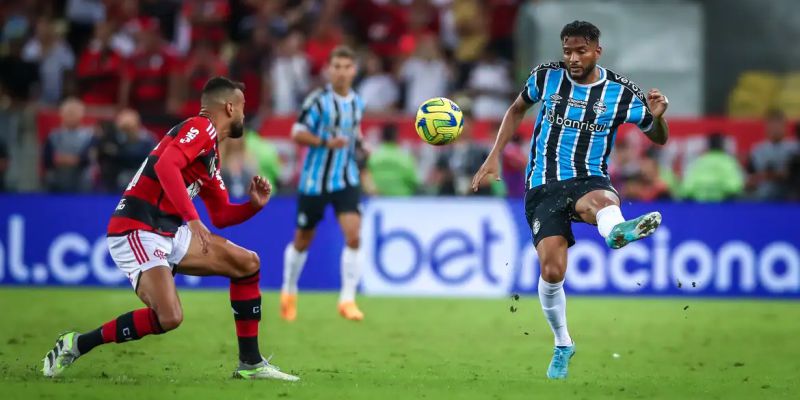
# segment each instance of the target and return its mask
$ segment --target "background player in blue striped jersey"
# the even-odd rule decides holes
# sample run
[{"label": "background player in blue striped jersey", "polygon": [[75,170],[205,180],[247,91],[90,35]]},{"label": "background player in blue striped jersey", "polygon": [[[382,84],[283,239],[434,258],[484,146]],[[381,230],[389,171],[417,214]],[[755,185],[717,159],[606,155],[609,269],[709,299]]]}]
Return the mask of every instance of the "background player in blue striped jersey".
[{"label": "background player in blue striped jersey", "polygon": [[337,47],[330,54],[327,72],[330,83],[324,87],[313,92],[306,98],[300,115],[292,131],[292,138],[299,144],[310,147],[304,161],[299,184],[297,226],[294,241],[287,246],[284,256],[284,274],[281,295],[281,318],[292,322],[297,316],[297,303],[298,281],[307,257],[307,250],[313,238],[316,226],[322,218],[327,205],[332,205],[345,237],[345,245],[341,258],[342,285],[339,303],[339,313],[346,319],[361,320],[364,316],[355,303],[355,294],[360,278],[357,254],[360,243],[360,232],[361,218],[359,208],[360,192],[359,170],[356,160],[364,154],[361,144],[360,123],[364,108],[363,100],[351,89],[356,72],[355,53],[347,47]]},{"label": "background player in blue striped jersey", "polygon": [[599,28],[588,22],[574,21],[563,28],[561,35],[563,61],[542,64],[534,68],[521,93],[505,114],[493,149],[473,179],[473,190],[477,189],[483,179],[490,176],[499,179],[499,158],[504,148],[517,129],[526,111],[536,102],[543,102],[535,124],[526,178],[525,210],[541,266],[538,291],[544,313],[555,336],[554,354],[547,371],[547,376],[552,379],[566,379],[569,361],[576,350],[567,328],[566,317],[566,301],[563,284],[567,263],[567,248],[575,243],[571,227],[572,221],[595,224],[608,245],[615,249],[652,234],[661,222],[661,215],[655,211],[626,222],[621,214],[619,196],[608,178],[608,159],[619,126],[628,122],[637,124],[652,142],[663,144],[667,141],[668,128],[663,116],[668,104],[667,98],[656,89],[652,89],[645,95],[638,86],[625,77],[596,64],[602,53]]}]

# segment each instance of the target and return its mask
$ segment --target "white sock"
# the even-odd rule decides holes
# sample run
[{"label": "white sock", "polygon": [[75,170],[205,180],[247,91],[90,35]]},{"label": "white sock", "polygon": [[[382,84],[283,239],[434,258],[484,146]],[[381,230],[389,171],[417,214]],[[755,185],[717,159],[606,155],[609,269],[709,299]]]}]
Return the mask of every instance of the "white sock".
[{"label": "white sock", "polygon": [[303,268],[307,258],[308,252],[306,251],[300,252],[295,249],[293,243],[289,243],[286,248],[284,254],[284,266],[282,292],[290,294],[297,294],[298,290],[298,282]]},{"label": "white sock", "polygon": [[339,303],[345,302],[354,301],[356,292],[360,279],[360,273],[358,259],[358,249],[353,249],[346,246],[344,247],[341,257],[341,278],[342,282]]},{"label": "white sock", "polygon": [[596,217],[597,224],[600,235],[605,238],[610,234],[614,226],[625,221],[624,217],[622,215],[620,207],[616,205],[612,205],[601,209],[597,212]]},{"label": "white sock", "polygon": [[538,293],[544,314],[555,336],[555,346],[562,346],[572,345],[572,340],[567,329],[566,312],[566,299],[562,281],[558,283],[549,283],[544,281],[540,276],[538,286]]}]

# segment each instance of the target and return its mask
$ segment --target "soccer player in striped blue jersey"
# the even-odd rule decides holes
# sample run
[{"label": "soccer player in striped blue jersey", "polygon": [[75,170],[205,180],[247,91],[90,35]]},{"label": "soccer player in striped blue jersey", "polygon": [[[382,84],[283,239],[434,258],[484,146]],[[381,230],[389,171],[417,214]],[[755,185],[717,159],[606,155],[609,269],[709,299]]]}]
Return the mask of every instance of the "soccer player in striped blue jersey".
[{"label": "soccer player in striped blue jersey", "polygon": [[567,249],[575,243],[571,227],[573,221],[595,224],[609,246],[616,249],[652,234],[661,222],[661,214],[655,211],[626,222],[621,213],[619,196],[608,178],[608,160],[619,126],[625,123],[636,123],[652,142],[662,145],[668,140],[668,126],[663,116],[669,101],[658,89],[652,89],[646,94],[631,80],[596,64],[602,53],[599,28],[588,22],[574,21],[563,28],[561,35],[563,61],[542,64],[533,69],[521,93],[505,114],[493,149],[473,179],[473,190],[487,177],[498,178],[500,154],[518,127],[526,111],[535,103],[543,102],[535,123],[526,178],[525,211],[541,266],[538,290],[544,314],[555,336],[554,354],[547,371],[548,379],[566,379],[569,361],[576,350],[566,323],[566,301],[563,284],[567,263]]},{"label": "soccer player in striped blue jersey", "polygon": [[345,237],[345,245],[341,258],[341,270],[342,282],[338,313],[348,320],[362,320],[364,316],[355,303],[355,294],[360,278],[360,272],[357,257],[360,239],[360,186],[358,161],[364,153],[361,144],[360,123],[364,109],[363,100],[351,89],[356,72],[355,55],[348,47],[336,47],[329,57],[328,73],[330,82],[326,87],[316,90],[307,97],[292,133],[294,141],[308,148],[299,183],[297,226],[294,241],[287,246],[284,256],[284,274],[281,295],[281,317],[290,322],[296,318],[298,283],[316,227],[323,217],[326,206],[332,205]]}]

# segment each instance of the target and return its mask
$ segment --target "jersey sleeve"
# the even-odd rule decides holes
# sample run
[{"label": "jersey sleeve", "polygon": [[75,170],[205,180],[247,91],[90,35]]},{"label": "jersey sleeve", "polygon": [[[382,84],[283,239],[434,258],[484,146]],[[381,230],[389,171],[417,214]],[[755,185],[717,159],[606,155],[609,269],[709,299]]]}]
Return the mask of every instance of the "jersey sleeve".
[{"label": "jersey sleeve", "polygon": [[532,70],[520,94],[524,101],[529,104],[534,104],[541,100],[542,94],[544,90],[544,84],[546,75],[549,69],[538,67]]},{"label": "jersey sleeve", "polygon": [[154,166],[154,170],[166,196],[184,221],[191,221],[199,218],[198,214],[186,189],[182,171],[208,147],[212,139],[209,133],[213,131],[213,127],[207,119],[202,124],[196,119],[190,119],[179,128],[172,141],[167,145]]},{"label": "jersey sleeve", "polygon": [[322,110],[321,91],[318,90],[311,93],[305,100],[297,121],[293,127],[292,132],[305,131],[318,135],[318,128],[322,118]]},{"label": "jersey sleeve", "polygon": [[190,162],[202,154],[208,152],[212,152],[217,133],[214,127],[209,121],[205,119],[196,118],[188,121],[184,124],[176,134],[175,138],[170,142],[169,146],[177,148],[186,158]]},{"label": "jersey sleeve", "polygon": [[626,122],[633,123],[637,125],[643,132],[647,132],[652,129],[654,118],[642,94],[640,93],[634,93]]},{"label": "jersey sleeve", "polygon": [[250,202],[238,204],[234,204],[230,202],[229,195],[221,175],[219,168],[217,168],[213,179],[201,187],[200,196],[206,206],[213,225],[218,228],[224,228],[230,226],[239,224],[249,219],[260,210],[252,206]]}]

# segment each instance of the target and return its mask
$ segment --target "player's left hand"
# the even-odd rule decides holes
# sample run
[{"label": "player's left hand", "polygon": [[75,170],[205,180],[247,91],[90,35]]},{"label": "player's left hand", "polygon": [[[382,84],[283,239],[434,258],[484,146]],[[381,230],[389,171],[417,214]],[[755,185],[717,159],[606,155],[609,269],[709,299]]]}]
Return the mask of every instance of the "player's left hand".
[{"label": "player's left hand", "polygon": [[661,93],[659,89],[653,88],[648,91],[647,96],[647,102],[651,112],[655,118],[659,118],[663,116],[668,107],[669,102],[666,96]]},{"label": "player's left hand", "polygon": [[256,176],[252,178],[248,191],[251,204],[255,207],[259,209],[264,207],[270,198],[272,189],[271,185],[267,179],[259,176]]}]

